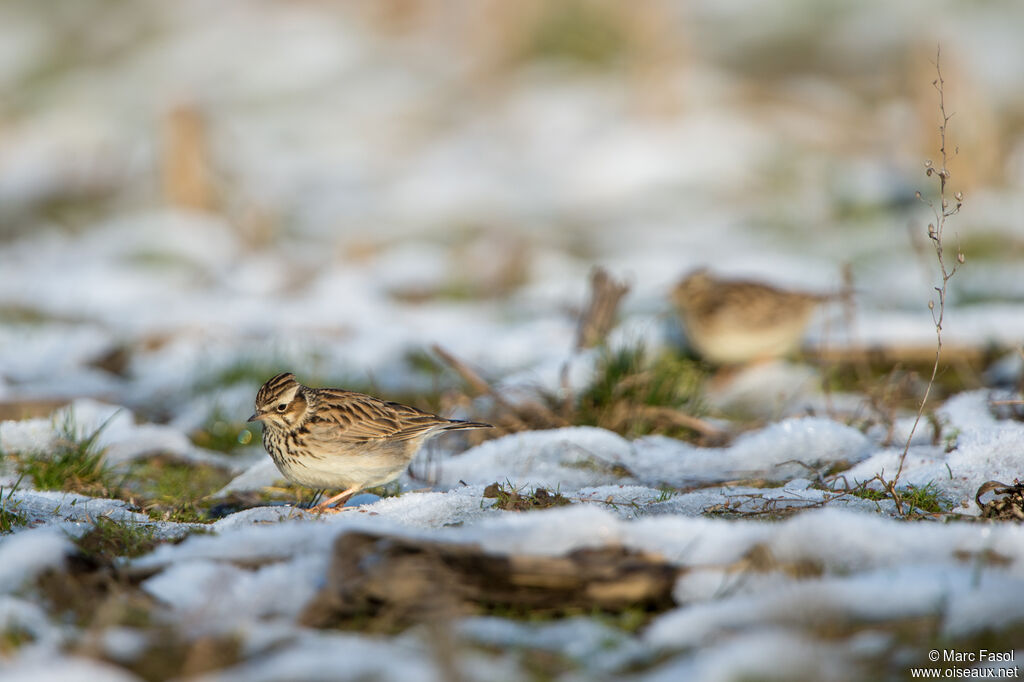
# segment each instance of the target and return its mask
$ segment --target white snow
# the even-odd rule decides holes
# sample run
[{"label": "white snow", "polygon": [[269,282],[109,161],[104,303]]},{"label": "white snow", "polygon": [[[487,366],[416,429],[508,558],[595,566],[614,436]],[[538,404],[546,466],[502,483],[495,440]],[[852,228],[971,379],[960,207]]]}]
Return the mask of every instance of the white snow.
[{"label": "white snow", "polygon": [[430,654],[412,643],[394,644],[385,640],[352,634],[322,633],[305,633],[302,637],[289,643],[289,646],[257,656],[228,670],[194,678],[202,682],[274,682],[284,679],[297,679],[328,682],[342,677],[354,679],[382,677],[420,682],[441,682],[442,678],[437,670]]},{"label": "white snow", "polygon": [[595,485],[617,479],[614,471],[615,465],[626,466],[632,459],[633,446],[621,436],[605,430],[592,427],[570,427],[548,431],[522,432],[489,441],[443,463],[438,478],[438,485],[454,487],[461,481],[470,484],[485,484],[508,481],[514,485],[546,486],[550,488]]},{"label": "white snow", "polygon": [[526,624],[495,617],[470,617],[459,621],[457,631],[460,636],[470,641],[493,646],[525,647],[547,651],[567,657],[587,670],[595,673],[623,667],[634,660],[641,660],[650,654],[636,638],[626,634],[622,630],[581,617],[569,618],[552,623]]},{"label": "white snow", "polygon": [[63,681],[70,682],[139,682],[140,678],[127,672],[122,668],[81,656],[67,656],[50,653],[46,658],[30,656],[18,656],[3,672],[4,681],[21,682]]},{"label": "white snow", "polygon": [[71,543],[65,535],[55,529],[39,528],[12,535],[0,543],[0,593],[4,594],[14,591],[46,569],[58,567],[72,550]]},{"label": "white snow", "polygon": [[30,636],[32,641],[24,646],[19,652],[19,658],[25,662],[35,658],[45,659],[53,655],[54,650],[58,649],[65,643],[66,633],[59,625],[51,622],[42,606],[27,600],[5,594],[0,597],[0,627],[5,632],[23,632]]},{"label": "white snow", "polygon": [[0,449],[7,453],[28,452],[44,452],[54,445],[56,436],[52,421],[48,419],[27,419],[19,421],[12,420],[0,421]]},{"label": "white snow", "polygon": [[741,435],[728,448],[695,448],[671,439],[656,436],[639,439],[635,444],[637,460],[628,468],[648,483],[663,482],[678,486],[710,481],[761,477],[779,479],[802,477],[839,462],[854,462],[869,454],[871,445],[868,439],[857,430],[825,418],[794,418],[778,422],[758,431]]},{"label": "white snow", "polygon": [[255,568],[240,568],[227,563],[205,560],[181,561],[142,583],[142,590],[168,605],[175,615],[198,632],[209,633],[230,632],[242,625],[273,617],[281,617],[294,620],[323,583],[327,565],[324,553],[313,553],[286,561],[277,561]]},{"label": "white snow", "polygon": [[514,486],[544,486],[550,489],[562,489],[639,481],[652,486],[664,485],[679,486],[747,478],[789,478],[813,472],[838,462],[854,462],[868,455],[871,441],[855,429],[821,417],[783,420],[757,432],[742,435],[727,448],[697,448],[683,442],[659,436],[643,437],[631,443],[614,433],[591,427],[574,427],[544,431],[519,433],[490,441],[441,463],[438,485],[454,486],[459,482],[482,484],[507,481]]},{"label": "white snow", "polygon": [[[767,629],[754,632],[740,632],[719,646],[698,649],[693,656],[681,656],[649,673],[634,677],[645,682],[669,682],[675,680],[688,679],[722,682],[756,676],[769,676],[776,679],[846,680],[855,675],[858,668],[856,658],[847,646],[827,643],[811,637],[778,629]],[[772,660],[770,670],[766,670],[765,660]]]}]

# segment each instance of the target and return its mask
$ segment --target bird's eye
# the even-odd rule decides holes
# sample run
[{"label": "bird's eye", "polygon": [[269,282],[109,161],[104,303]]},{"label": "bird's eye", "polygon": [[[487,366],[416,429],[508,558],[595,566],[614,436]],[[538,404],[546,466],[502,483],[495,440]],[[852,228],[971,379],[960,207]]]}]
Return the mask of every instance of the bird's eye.
[{"label": "bird's eye", "polygon": [[287,404],[283,403],[277,406],[277,411],[283,413],[287,408]]}]

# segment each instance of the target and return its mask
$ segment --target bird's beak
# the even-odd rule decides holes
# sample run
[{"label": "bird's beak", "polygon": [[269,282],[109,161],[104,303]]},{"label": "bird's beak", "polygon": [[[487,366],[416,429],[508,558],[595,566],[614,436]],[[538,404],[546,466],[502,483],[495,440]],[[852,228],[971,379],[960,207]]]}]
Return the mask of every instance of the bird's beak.
[{"label": "bird's beak", "polygon": [[247,421],[247,422],[262,421],[262,417],[259,413],[255,413],[249,417]]}]

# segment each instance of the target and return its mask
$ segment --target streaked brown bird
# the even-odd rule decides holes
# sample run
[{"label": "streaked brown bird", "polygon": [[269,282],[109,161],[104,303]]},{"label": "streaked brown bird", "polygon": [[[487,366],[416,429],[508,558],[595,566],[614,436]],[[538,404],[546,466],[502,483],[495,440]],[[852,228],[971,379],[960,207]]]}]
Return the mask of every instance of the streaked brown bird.
[{"label": "streaked brown bird", "polygon": [[788,290],[753,281],[718,278],[703,268],[691,273],[675,286],[672,292],[672,299],[685,325],[687,337],[694,348],[705,359],[718,364],[739,364],[756,360],[783,356],[797,350],[811,315],[817,306],[836,296]]},{"label": "streaked brown bird", "polygon": [[292,373],[280,373],[269,380],[259,389],[255,403],[256,410],[248,421],[260,421],[264,424],[263,443],[281,473],[291,482],[315,489],[344,489],[311,509],[322,513],[334,504],[343,502],[361,490],[391,482],[403,473],[424,441],[441,431],[491,427],[483,423],[446,419],[403,404],[382,400],[362,393],[332,388],[313,388],[300,384]]}]

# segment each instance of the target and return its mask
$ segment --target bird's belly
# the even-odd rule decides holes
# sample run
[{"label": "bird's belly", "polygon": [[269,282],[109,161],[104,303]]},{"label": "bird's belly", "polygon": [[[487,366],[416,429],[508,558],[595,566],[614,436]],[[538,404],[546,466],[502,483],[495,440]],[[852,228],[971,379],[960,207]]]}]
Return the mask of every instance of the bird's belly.
[{"label": "bird's belly", "polygon": [[398,478],[407,467],[409,460],[400,454],[394,454],[378,450],[368,453],[356,453],[332,454],[314,457],[309,455],[296,459],[289,458],[276,462],[281,473],[292,482],[308,487],[321,489],[332,488],[366,488],[385,484]]},{"label": "bird's belly", "polygon": [[778,325],[769,328],[753,330],[735,329],[693,330],[691,339],[700,354],[711,361],[721,363],[742,363],[758,358],[783,356],[797,349],[800,343],[803,331],[803,323]]}]

